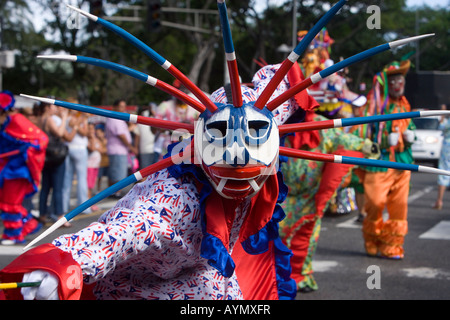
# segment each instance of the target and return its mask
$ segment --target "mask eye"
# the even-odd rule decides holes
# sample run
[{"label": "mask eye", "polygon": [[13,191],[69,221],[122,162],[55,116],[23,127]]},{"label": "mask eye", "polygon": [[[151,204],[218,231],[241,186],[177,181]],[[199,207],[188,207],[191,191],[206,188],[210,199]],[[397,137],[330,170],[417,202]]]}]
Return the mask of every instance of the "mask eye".
[{"label": "mask eye", "polygon": [[224,139],[227,133],[228,126],[228,122],[226,121],[215,121],[206,125],[206,133],[210,142]]},{"label": "mask eye", "polygon": [[260,138],[264,136],[269,128],[270,124],[268,121],[260,120],[250,120],[252,121],[248,121],[248,129],[249,135],[253,138]]}]

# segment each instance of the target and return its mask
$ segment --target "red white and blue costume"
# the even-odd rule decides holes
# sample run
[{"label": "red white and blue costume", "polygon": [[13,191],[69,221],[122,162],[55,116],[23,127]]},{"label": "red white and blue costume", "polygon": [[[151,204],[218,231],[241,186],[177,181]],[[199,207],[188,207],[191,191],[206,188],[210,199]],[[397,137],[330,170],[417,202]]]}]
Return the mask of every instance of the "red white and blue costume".
[{"label": "red white and blue costume", "polygon": [[[41,172],[44,164],[46,147],[48,143],[48,138],[46,134],[20,113],[7,114],[4,124],[0,124],[0,210],[4,228],[2,239],[19,243],[24,242],[26,236],[40,227],[37,221],[23,206],[22,203],[25,197],[30,197],[37,192],[41,177]],[[3,113],[9,111],[14,107],[15,101],[13,94],[7,90],[0,93],[0,107]]]}]

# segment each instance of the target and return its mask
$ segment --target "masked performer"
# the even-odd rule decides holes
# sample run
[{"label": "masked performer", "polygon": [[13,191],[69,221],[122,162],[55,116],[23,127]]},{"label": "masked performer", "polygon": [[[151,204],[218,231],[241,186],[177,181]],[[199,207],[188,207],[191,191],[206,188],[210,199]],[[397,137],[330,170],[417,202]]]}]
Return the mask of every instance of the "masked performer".
[{"label": "masked performer", "polygon": [[[303,159],[287,159],[281,165],[281,170],[289,190],[286,200],[282,205],[287,217],[280,224],[280,235],[283,241],[293,253],[291,260],[292,273],[291,277],[296,281],[298,290],[302,292],[308,292],[318,288],[313,276],[312,262],[320,232],[321,220],[329,204],[330,200],[340,186],[342,187],[350,173],[352,166],[332,163],[311,162]],[[323,130],[297,132],[287,138],[286,144],[296,149],[358,157],[367,157],[376,158],[377,146],[367,139],[361,139],[353,135],[347,134],[341,129],[327,129]],[[322,121],[327,118],[316,114],[312,111],[308,111],[303,122]],[[290,82],[294,84],[301,80],[302,75],[292,71],[288,75]],[[299,94],[294,98],[302,105]],[[287,122],[294,120],[296,116],[292,116]]]},{"label": "masked performer", "polygon": [[2,236],[2,245],[9,245],[25,242],[25,237],[41,228],[38,221],[21,205],[25,197],[30,197],[37,192],[45,159],[45,154],[48,138],[45,133],[32,123],[24,116],[14,110],[15,99],[12,93],[4,90],[0,95],[0,206],[1,216],[4,226],[4,232]]},{"label": "masked performer", "polygon": [[[312,261],[319,238],[322,218],[330,204],[330,200],[340,187],[344,187],[348,182],[353,166],[331,163],[313,162],[301,159],[288,159],[280,165],[285,181],[289,188],[288,196],[282,206],[287,216],[280,224],[280,235],[293,254],[291,261],[292,272],[291,277],[296,281],[298,290],[302,292],[308,292],[319,289],[313,275]],[[325,153],[330,153],[344,156],[363,157],[376,157],[377,147],[369,140],[364,140],[350,134],[345,133],[342,129],[326,129],[326,130],[303,132],[297,133],[293,136],[288,137],[286,144],[296,149]],[[305,121],[324,121],[324,117],[311,112],[306,115]]]},{"label": "masked performer", "polygon": [[[363,233],[366,252],[370,255],[380,255],[387,258],[400,259],[404,257],[403,242],[408,229],[407,216],[408,207],[407,202],[409,192],[411,172],[393,169],[366,167],[363,184],[365,196],[365,211],[367,215],[363,222]],[[394,62],[389,65],[380,73],[374,77],[374,86],[368,96],[368,102],[366,106],[367,115],[392,114],[410,111],[410,106],[404,94],[405,76],[410,66],[410,60],[399,62]],[[403,119],[363,126],[360,130],[366,130],[365,134],[380,145],[381,159],[409,164],[413,163],[411,144],[415,141],[414,124],[410,119]],[[388,221],[383,221],[382,213],[386,206],[389,216]]]}]

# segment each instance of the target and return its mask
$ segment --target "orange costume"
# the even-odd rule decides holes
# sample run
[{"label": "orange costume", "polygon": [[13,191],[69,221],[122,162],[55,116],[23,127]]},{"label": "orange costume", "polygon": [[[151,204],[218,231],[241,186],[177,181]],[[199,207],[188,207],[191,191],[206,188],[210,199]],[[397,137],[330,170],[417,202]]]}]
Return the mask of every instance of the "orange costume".
[{"label": "orange costume", "polygon": [[[366,167],[363,185],[365,194],[365,209],[367,215],[363,223],[363,234],[367,255],[380,255],[387,258],[400,259],[404,257],[403,242],[408,230],[407,217],[407,203],[411,172],[392,169]],[[367,115],[390,114],[410,111],[410,106],[404,95],[405,74],[409,71],[410,61],[404,61],[400,64],[396,62],[391,64],[374,77],[375,86],[369,94],[366,109]],[[368,138],[380,145],[381,153],[381,160],[385,160],[406,163],[412,163],[413,159],[410,147],[415,138],[413,122],[409,119],[370,124],[360,128]],[[386,206],[389,216],[387,220],[383,220],[382,213]]]}]

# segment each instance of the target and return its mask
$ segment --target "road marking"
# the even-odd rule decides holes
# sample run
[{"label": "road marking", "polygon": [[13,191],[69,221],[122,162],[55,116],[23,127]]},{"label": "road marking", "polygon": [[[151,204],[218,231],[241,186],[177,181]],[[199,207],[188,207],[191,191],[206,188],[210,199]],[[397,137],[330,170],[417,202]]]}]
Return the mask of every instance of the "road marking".
[{"label": "road marking", "polygon": [[419,236],[420,239],[429,239],[446,240],[450,240],[450,221],[440,221],[440,222],[430,229],[424,233]]},{"label": "road marking", "polygon": [[[336,225],[336,227],[343,228],[357,228],[361,229],[362,227],[362,222],[357,222],[356,219],[358,217],[353,217],[351,218],[346,220]],[[388,218],[388,214],[389,213],[385,212],[383,214],[383,220],[387,220]]]},{"label": "road marking", "polygon": [[413,194],[408,197],[408,203],[411,203],[434,190],[433,189],[435,188],[432,186],[428,186],[422,190],[418,191],[417,192]]},{"label": "road marking", "polygon": [[433,268],[423,267],[420,267],[416,268],[405,268],[401,271],[405,272],[407,277],[421,278],[426,279],[441,279],[450,280],[450,273],[448,272]]},{"label": "road marking", "polygon": [[336,225],[336,227],[343,228],[360,228],[362,227],[362,223],[356,221],[356,217],[351,217],[353,218],[348,219],[343,222],[340,223]]},{"label": "road marking", "polygon": [[24,246],[18,246],[16,245],[12,246],[8,246],[0,245],[0,255],[9,256],[17,256],[23,253],[24,252],[23,250]]},{"label": "road marking", "polygon": [[326,272],[331,271],[340,265],[339,264],[337,261],[333,261],[323,260],[325,261],[315,260],[313,258],[312,264],[312,268],[314,271],[315,272]]}]

